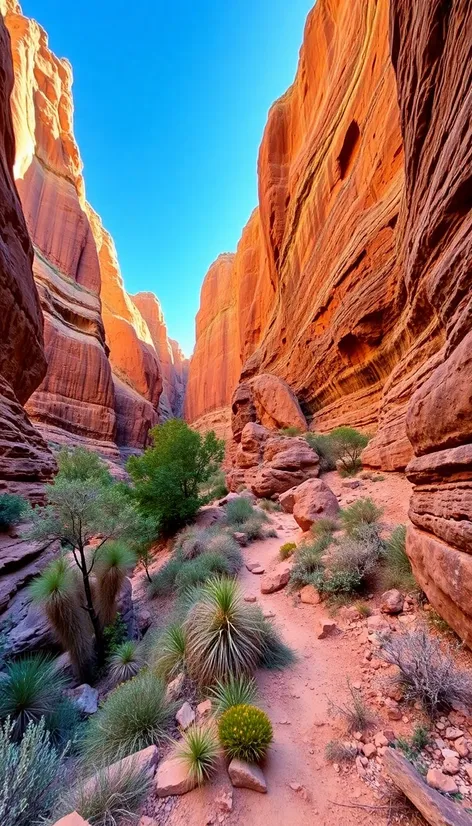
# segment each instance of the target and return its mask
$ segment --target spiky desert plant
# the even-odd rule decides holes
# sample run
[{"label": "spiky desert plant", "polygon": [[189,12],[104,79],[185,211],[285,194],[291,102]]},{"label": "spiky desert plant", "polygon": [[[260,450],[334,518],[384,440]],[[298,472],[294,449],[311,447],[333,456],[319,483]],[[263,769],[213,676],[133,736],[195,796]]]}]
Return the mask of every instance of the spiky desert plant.
[{"label": "spiky desert plant", "polygon": [[116,614],[116,601],[126,576],[136,563],[136,555],[125,543],[117,541],[110,541],[102,546],[96,558],[94,571],[96,579],[96,592],[99,617],[103,627],[112,622]]},{"label": "spiky desert plant", "polygon": [[208,685],[228,676],[254,672],[259,663],[262,649],[262,634],[257,610],[243,601],[242,593],[234,580],[221,577],[215,577],[207,582],[203,589],[199,601],[193,606],[185,623],[187,638],[186,661],[190,676],[200,684]]},{"label": "spiky desert plant", "polygon": [[18,740],[22,737],[29,723],[37,723],[43,717],[48,718],[54,711],[61,697],[61,692],[67,684],[67,680],[57,663],[49,655],[41,654],[35,654],[7,663],[4,669],[4,674],[0,682],[0,720],[10,718],[13,725],[13,737]]},{"label": "spiky desert plant", "polygon": [[193,725],[182,735],[182,741],[176,744],[176,755],[186,766],[189,778],[200,786],[210,779],[216,770],[219,751],[219,744],[217,734],[212,724],[204,726]]},{"label": "spiky desert plant", "polygon": [[258,611],[259,624],[262,637],[261,654],[259,664],[261,667],[271,670],[281,670],[294,662],[296,658],[294,653],[291,648],[284,643],[277,629],[270,620],[264,617],[262,612]]},{"label": "spiky desert plant", "polygon": [[194,559],[204,553],[213,534],[213,530],[206,528],[199,528],[193,525],[185,528],[177,534],[174,545],[174,552],[180,555],[185,561]]},{"label": "spiky desert plant", "polygon": [[410,561],[406,553],[406,526],[400,525],[395,528],[390,537],[386,542],[383,554],[384,566],[382,581],[385,588],[397,588],[401,590],[408,591],[419,589],[412,572]]},{"label": "spiky desert plant", "polygon": [[240,526],[254,515],[254,507],[248,498],[241,496],[236,499],[230,500],[226,507],[226,516],[229,525],[236,526]]},{"label": "spiky desert plant", "polygon": [[229,708],[221,717],[219,723],[219,731],[220,741],[227,756],[231,759],[239,759],[251,763],[259,763],[265,756],[273,738],[272,725],[266,713],[254,706],[242,704]]},{"label": "spiky desert plant", "polygon": [[134,640],[127,640],[117,646],[111,656],[109,662],[109,672],[111,681],[115,685],[125,682],[136,676],[144,664],[141,648],[138,642]]},{"label": "spiky desert plant", "polygon": [[340,705],[330,702],[329,708],[331,712],[345,720],[348,732],[351,733],[359,731],[364,732],[374,727],[376,721],[374,715],[365,703],[359,691],[353,687],[348,678],[347,683],[350,696],[350,700]]},{"label": "spiky desert plant", "polygon": [[93,764],[99,766],[108,765],[122,758],[154,744],[162,743],[166,736],[166,729],[172,716],[173,708],[166,699],[166,685],[150,671],[144,671],[133,679],[119,686],[112,691],[99,711],[90,719],[83,741],[83,752],[86,759]]},{"label": "spiky desert plant", "polygon": [[88,615],[83,609],[80,598],[80,587],[76,571],[72,569],[65,557],[61,556],[49,564],[38,577],[34,579],[29,587],[29,592],[33,602],[42,605],[51,624],[59,639],[62,646],[69,654],[75,671],[80,679],[85,679],[89,676],[93,654],[93,630]]},{"label": "spiky desert plant", "polygon": [[208,545],[208,552],[217,554],[223,557],[226,561],[229,573],[234,574],[238,573],[242,566],[243,562],[243,557],[239,546],[234,537],[227,533],[216,533],[210,537]]},{"label": "spiky desert plant", "polygon": [[187,643],[186,632],[183,626],[178,623],[170,623],[157,638],[151,649],[149,660],[151,667],[158,676],[166,680],[172,680],[185,667]]},{"label": "spiky desert plant", "polygon": [[152,781],[148,770],[131,761],[129,765],[109,767],[102,769],[94,775],[93,780],[89,779],[76,785],[70,792],[63,795],[60,806],[55,813],[58,817],[73,811],[77,811],[83,819],[92,826],[119,826],[123,824],[135,823],[138,819],[141,806],[150,791]]},{"label": "spiky desert plant", "polygon": [[228,709],[236,705],[247,704],[253,704],[257,694],[257,686],[255,680],[244,674],[239,676],[231,676],[227,679],[223,681],[217,681],[215,685],[210,689],[210,696],[214,707],[217,714],[222,714]]}]

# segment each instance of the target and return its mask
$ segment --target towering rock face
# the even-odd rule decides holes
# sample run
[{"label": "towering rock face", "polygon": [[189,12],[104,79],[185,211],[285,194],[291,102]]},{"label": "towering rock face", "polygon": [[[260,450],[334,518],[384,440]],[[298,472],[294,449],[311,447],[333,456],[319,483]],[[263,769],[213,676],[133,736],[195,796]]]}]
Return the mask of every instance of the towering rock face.
[{"label": "towering rock face", "polygon": [[150,333],[151,339],[161,366],[162,372],[163,390],[159,403],[159,417],[163,419],[180,416],[182,412],[188,364],[177,342],[169,338],[161,306],[154,293],[144,292],[131,296],[132,300],[146,323]]},{"label": "towering rock face", "polygon": [[0,310],[0,418],[1,422],[0,445],[0,490],[27,492],[35,499],[36,484],[50,477],[56,465],[44,441],[31,425],[22,406],[41,381],[46,371],[46,364],[43,346],[43,321],[32,271],[33,252],[13,176],[15,144],[10,104],[14,78],[9,35],[0,16]]},{"label": "towering rock face", "polygon": [[[403,159],[394,74],[389,55],[388,26],[388,0],[366,0],[365,4],[338,0],[319,0],[308,18],[296,78],[290,90],[271,108],[259,155],[259,205],[243,235],[235,258],[224,257],[211,267],[203,288],[197,324],[197,344],[190,368],[186,415],[192,422],[213,408],[228,406],[242,367],[242,379],[271,372],[288,382],[315,428],[322,431],[344,422],[375,429],[383,387],[404,345],[397,323],[402,302],[395,251],[396,225],[403,184]],[[234,344],[226,348],[228,330]]]},{"label": "towering rock face", "polygon": [[[426,341],[436,345],[436,352],[422,362],[419,380],[417,365],[405,358],[396,375],[403,374],[415,390],[406,408],[407,432],[417,458],[410,462],[406,472],[415,486],[411,502],[407,548],[417,579],[440,614],[444,617],[467,643],[472,646],[472,223],[472,8],[468,0],[392,0],[391,17],[392,60],[396,72],[406,156],[406,177],[402,208],[400,260],[408,306],[408,329],[419,353],[429,354],[421,345]],[[395,382],[385,402],[393,405],[399,394]]]}]

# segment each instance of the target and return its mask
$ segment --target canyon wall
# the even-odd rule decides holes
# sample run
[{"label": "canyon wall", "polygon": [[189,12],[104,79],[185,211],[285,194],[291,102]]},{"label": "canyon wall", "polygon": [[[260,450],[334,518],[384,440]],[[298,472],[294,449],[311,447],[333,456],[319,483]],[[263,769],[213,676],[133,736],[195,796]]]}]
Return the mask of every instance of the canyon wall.
[{"label": "canyon wall", "polygon": [[[158,421],[164,371],[148,325],[124,287],[113,241],[98,216],[86,201],[81,158],[73,132],[72,71],[68,61],[57,58],[49,48],[46,32],[35,21],[24,16],[16,0],[0,0],[0,7],[10,34],[15,74],[12,102],[14,128],[16,139],[15,177],[34,251],[33,271],[41,302],[47,371],[40,385],[27,402],[26,410],[38,429],[52,445],[74,442],[85,444],[116,460],[120,459],[118,448],[141,449],[146,443],[149,427]],[[182,384],[185,380],[185,366],[178,363],[171,385],[177,387],[175,409],[181,406]],[[163,417],[175,414],[171,402],[160,408]],[[37,370],[44,372],[44,358],[38,359]]]}]

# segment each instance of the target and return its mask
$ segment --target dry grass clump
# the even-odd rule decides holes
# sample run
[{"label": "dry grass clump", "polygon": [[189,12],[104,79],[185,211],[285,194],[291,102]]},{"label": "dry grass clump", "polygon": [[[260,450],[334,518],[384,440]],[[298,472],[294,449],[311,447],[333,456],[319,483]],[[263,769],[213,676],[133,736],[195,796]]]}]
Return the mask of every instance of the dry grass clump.
[{"label": "dry grass clump", "polygon": [[132,761],[131,765],[124,767],[110,767],[100,770],[93,779],[80,783],[71,789],[69,793],[65,795],[57,812],[58,816],[67,814],[71,811],[76,811],[92,826],[119,826],[123,824],[136,823],[139,817],[139,811],[151,788],[152,782],[148,771]]},{"label": "dry grass clump", "polygon": [[427,713],[433,718],[441,709],[451,707],[453,703],[462,703],[469,707],[472,703],[472,679],[470,675],[457,667],[452,657],[444,653],[438,640],[428,634],[424,628],[413,632],[393,636],[385,641],[380,654],[385,661],[396,666],[399,670],[398,676],[394,677],[395,682],[401,685],[406,699],[412,702],[419,701]]},{"label": "dry grass clump", "polygon": [[353,746],[340,740],[330,740],[325,747],[325,756],[328,761],[334,763],[344,763],[353,761],[355,758],[358,750]]},{"label": "dry grass clump", "polygon": [[345,721],[348,733],[360,732],[364,732],[375,727],[376,719],[374,715],[364,701],[359,691],[353,687],[348,678],[347,682],[350,698],[345,704],[338,705],[330,701],[330,711],[341,718]]},{"label": "dry grass clump", "polygon": [[411,565],[405,549],[406,539],[406,526],[400,525],[395,528],[390,537],[386,542],[382,554],[384,564],[382,574],[382,585],[386,589],[396,588],[402,591],[409,591],[418,590],[418,586],[412,572]]}]

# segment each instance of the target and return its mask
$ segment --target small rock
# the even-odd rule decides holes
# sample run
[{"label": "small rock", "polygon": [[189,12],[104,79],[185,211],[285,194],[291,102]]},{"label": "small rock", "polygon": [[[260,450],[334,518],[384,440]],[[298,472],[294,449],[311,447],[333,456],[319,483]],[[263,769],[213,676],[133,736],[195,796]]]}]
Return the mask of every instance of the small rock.
[{"label": "small rock", "polygon": [[307,604],[316,605],[321,602],[321,598],[319,593],[312,584],[308,584],[303,587],[300,592],[300,599],[302,603]]},{"label": "small rock", "polygon": [[461,757],[467,757],[469,754],[469,749],[466,744],[464,738],[458,738],[454,743],[454,748]]},{"label": "small rock", "polygon": [[261,567],[260,563],[257,561],[250,561],[246,562],[246,567],[249,572],[253,572],[255,568],[257,568]]},{"label": "small rock", "polygon": [[258,766],[249,764],[241,760],[233,759],[228,766],[228,774],[234,787],[247,788],[262,793],[267,793],[267,785],[262,771]]},{"label": "small rock", "polygon": [[189,703],[185,702],[176,714],[175,718],[180,727],[185,730],[194,723],[195,719],[195,713]]},{"label": "small rock", "polygon": [[377,749],[375,745],[371,743],[367,743],[362,746],[362,750],[365,756],[369,759],[373,758],[377,753]]},{"label": "small rock", "polygon": [[358,488],[362,486],[362,482],[360,480],[354,479],[351,480],[347,479],[348,480],[343,480],[341,484],[343,488],[354,489]]},{"label": "small rock", "polygon": [[377,631],[390,630],[390,625],[382,616],[373,614],[367,618],[366,623],[368,629]]},{"label": "small rock", "polygon": [[456,756],[452,757],[448,757],[444,759],[443,766],[443,770],[445,773],[453,775],[459,773],[459,758]]},{"label": "small rock", "polygon": [[169,702],[173,702],[178,699],[181,694],[185,677],[183,671],[177,675],[177,677],[168,684],[166,691],[166,700]]},{"label": "small rock", "polygon": [[389,741],[385,735],[381,732],[380,732],[375,735],[374,739],[374,743],[377,748],[384,747],[388,746],[389,742]]},{"label": "small rock", "polygon": [[398,721],[402,719],[402,714],[400,710],[398,709],[389,708],[387,713],[388,719],[392,720],[393,721]]},{"label": "small rock", "polygon": [[444,759],[451,758],[457,758],[457,754],[454,750],[447,748],[442,748],[441,751],[442,756]]},{"label": "small rock", "polygon": [[268,594],[276,592],[280,590],[286,586],[289,580],[291,569],[291,564],[287,562],[283,562],[276,566],[274,570],[264,575],[261,580],[261,592],[264,594]]},{"label": "small rock", "polygon": [[255,566],[257,567],[253,567],[251,573],[255,575],[261,575],[265,573],[265,568],[261,566]]},{"label": "small rock", "polygon": [[233,794],[232,789],[228,791],[223,791],[219,794],[215,800],[215,805],[220,812],[227,814],[231,812],[233,808]]},{"label": "small rock", "polygon": [[72,690],[71,694],[77,706],[84,714],[91,715],[97,712],[98,708],[98,691],[87,684],[83,684],[77,688]]},{"label": "small rock", "polygon": [[383,593],[381,597],[381,611],[384,613],[393,615],[401,613],[403,611],[404,595],[396,589],[392,589]]},{"label": "small rock", "polygon": [[233,536],[237,543],[242,547],[243,547],[247,546],[248,542],[248,538],[246,533],[237,531],[233,533]]},{"label": "small rock", "polygon": [[74,811],[54,823],[54,826],[89,826],[89,822],[84,820],[78,813]]},{"label": "small rock", "polygon": [[366,771],[362,763],[361,757],[357,755],[355,762],[357,771],[360,777],[364,777],[366,775]]},{"label": "small rock", "polygon": [[198,704],[196,708],[197,716],[200,719],[207,716],[211,714],[212,708],[212,703],[210,699],[206,699]]},{"label": "small rock", "polygon": [[185,794],[195,788],[197,784],[189,775],[186,763],[180,759],[174,757],[165,760],[160,763],[158,767],[155,784],[156,793],[160,797],[167,797],[173,795],[180,795]]},{"label": "small rock", "polygon": [[257,597],[254,595],[245,595],[244,597],[244,601],[248,603],[253,603],[257,602]]},{"label": "small rock", "polygon": [[446,739],[455,740],[459,738],[464,736],[464,732],[460,729],[455,727],[447,727],[445,733],[445,735]]},{"label": "small rock", "polygon": [[468,763],[463,766],[463,767],[468,776],[469,780],[472,781],[472,764],[470,763]]},{"label": "small rock", "polygon": [[442,792],[450,794],[455,794],[457,791],[457,786],[454,780],[449,776],[445,774],[440,770],[436,768],[430,768],[427,773],[426,781],[429,786]]},{"label": "small rock", "polygon": [[291,782],[289,785],[292,790],[296,792],[298,792],[302,790],[302,785],[297,782]]},{"label": "small rock", "polygon": [[332,636],[336,635],[339,629],[335,621],[326,619],[321,619],[319,625],[319,630],[317,634],[318,639],[323,639]]}]

